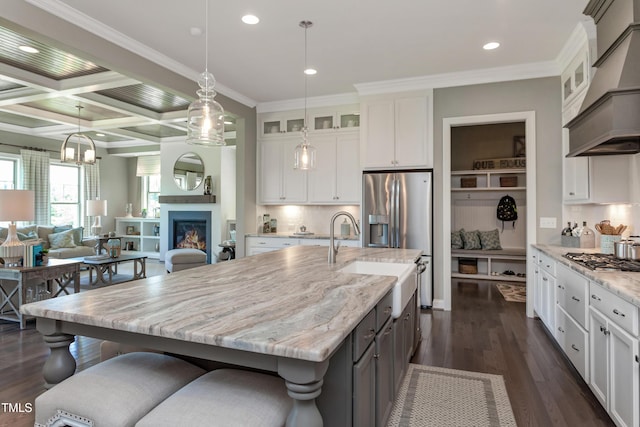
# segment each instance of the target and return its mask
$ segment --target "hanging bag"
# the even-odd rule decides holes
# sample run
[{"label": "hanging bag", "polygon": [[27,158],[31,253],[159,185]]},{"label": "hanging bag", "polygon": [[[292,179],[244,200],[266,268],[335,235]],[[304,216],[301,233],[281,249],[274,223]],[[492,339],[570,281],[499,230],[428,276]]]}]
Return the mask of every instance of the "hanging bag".
[{"label": "hanging bag", "polygon": [[504,195],[499,201],[497,208],[497,218],[502,221],[502,231],[504,231],[504,222],[511,221],[514,229],[515,227],[515,223],[518,218],[517,211],[517,207],[514,198],[508,195]]}]

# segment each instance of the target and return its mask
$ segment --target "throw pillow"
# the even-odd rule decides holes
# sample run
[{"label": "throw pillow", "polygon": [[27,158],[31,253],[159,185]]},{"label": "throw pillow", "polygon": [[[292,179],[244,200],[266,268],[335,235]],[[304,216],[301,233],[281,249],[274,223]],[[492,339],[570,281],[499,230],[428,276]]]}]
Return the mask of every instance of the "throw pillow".
[{"label": "throw pillow", "polygon": [[64,231],[70,230],[74,226],[71,224],[67,224],[63,225],[54,225],[53,227],[53,231],[54,233],[58,233]]},{"label": "throw pillow", "polygon": [[32,232],[36,234],[37,236],[37,225],[33,224],[35,225],[28,225],[24,227],[18,227],[17,230],[18,233],[22,233],[26,235],[27,235]]},{"label": "throw pillow", "polygon": [[50,245],[50,249],[69,248],[74,248],[76,247],[73,230],[69,230],[58,233],[53,233],[48,236],[49,241]]},{"label": "throw pillow", "polygon": [[463,243],[463,248],[468,250],[477,249],[481,249],[482,247],[480,241],[479,233],[477,230],[471,231],[467,231],[461,230],[460,233]]},{"label": "throw pillow", "polygon": [[25,233],[21,232],[17,232],[18,239],[21,241],[29,240],[33,240],[38,239],[38,236],[36,232],[34,231],[30,231],[32,232]]},{"label": "throw pillow", "polygon": [[451,232],[451,248],[454,249],[462,249],[463,247],[463,242],[460,234],[461,230],[457,230],[459,231],[455,231]]},{"label": "throw pillow", "polygon": [[82,244],[83,236],[83,227],[76,227],[78,228],[73,228],[70,230],[73,234],[74,238],[74,241],[76,245],[80,245]]},{"label": "throw pillow", "polygon": [[500,242],[499,232],[498,228],[490,231],[481,231],[479,232],[482,249],[487,250],[498,250],[502,249]]}]

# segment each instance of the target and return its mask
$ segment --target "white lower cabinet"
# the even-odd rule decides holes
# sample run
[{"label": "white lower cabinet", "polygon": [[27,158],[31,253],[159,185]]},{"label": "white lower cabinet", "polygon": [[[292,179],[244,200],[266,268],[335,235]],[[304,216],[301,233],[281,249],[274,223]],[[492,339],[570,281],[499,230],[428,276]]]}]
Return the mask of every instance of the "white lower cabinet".
[{"label": "white lower cabinet", "polygon": [[556,315],[555,319],[556,323],[555,336],[556,340],[576,369],[585,381],[588,381],[588,356],[589,350],[588,345],[589,333],[583,328],[569,315],[558,305],[556,308]]},{"label": "white lower cabinet", "polygon": [[[589,322],[590,326],[589,343],[590,363],[589,361],[590,388],[618,426],[638,426],[640,422],[640,392],[639,343],[637,331],[633,334],[628,331],[637,327],[637,307],[632,306],[615,295],[591,283],[590,295],[592,304],[589,309]],[[635,325],[623,324],[613,317],[618,317],[623,321],[629,318],[635,318]],[[611,317],[599,309],[613,313]]]},{"label": "white lower cabinet", "polygon": [[258,254],[277,250],[292,246],[299,245],[299,239],[287,238],[255,237],[246,237],[245,243],[247,256],[250,256]]}]

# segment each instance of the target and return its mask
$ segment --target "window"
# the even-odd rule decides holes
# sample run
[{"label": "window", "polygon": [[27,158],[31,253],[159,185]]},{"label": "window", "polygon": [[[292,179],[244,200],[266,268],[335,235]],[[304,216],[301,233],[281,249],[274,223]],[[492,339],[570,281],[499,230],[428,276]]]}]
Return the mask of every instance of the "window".
[{"label": "window", "polygon": [[0,189],[16,189],[16,177],[17,173],[16,160],[6,159],[0,159]]},{"label": "window", "polygon": [[160,190],[160,175],[148,175],[143,177],[143,193],[142,197],[143,203],[142,209],[147,209],[147,215],[150,217],[154,217],[157,209],[157,212],[159,212],[160,206],[159,200]]},{"label": "window", "polygon": [[50,216],[52,224],[60,225],[65,224],[71,224],[76,227],[80,225],[80,170],[77,166],[67,165],[50,165],[50,176],[56,178],[50,180],[50,191],[51,211]]}]

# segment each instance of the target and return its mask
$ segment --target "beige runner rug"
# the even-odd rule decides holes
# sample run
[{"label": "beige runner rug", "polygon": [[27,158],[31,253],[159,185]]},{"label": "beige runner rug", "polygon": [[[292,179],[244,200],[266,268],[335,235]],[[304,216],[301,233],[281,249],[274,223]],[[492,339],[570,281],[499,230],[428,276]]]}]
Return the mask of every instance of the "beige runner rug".
[{"label": "beige runner rug", "polygon": [[526,302],[526,285],[518,285],[502,283],[498,283],[496,286],[506,301],[511,302]]},{"label": "beige runner rug", "polygon": [[502,376],[497,375],[410,364],[406,375],[395,402],[387,427],[432,427],[455,426],[494,427],[517,426],[515,421]]}]

